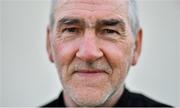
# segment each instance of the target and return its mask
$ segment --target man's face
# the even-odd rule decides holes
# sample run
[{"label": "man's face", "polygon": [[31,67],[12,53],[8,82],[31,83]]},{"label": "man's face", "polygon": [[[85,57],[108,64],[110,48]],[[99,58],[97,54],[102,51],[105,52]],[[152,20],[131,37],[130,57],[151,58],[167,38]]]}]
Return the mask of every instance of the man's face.
[{"label": "man's face", "polygon": [[54,18],[55,22],[53,28],[49,29],[48,33],[47,44],[48,51],[51,61],[55,63],[57,68],[60,79],[64,89],[64,94],[66,94],[68,98],[72,99],[76,104],[84,106],[98,106],[104,103],[109,99],[117,92],[122,88],[124,80],[130,66],[134,62],[135,51],[135,37],[133,37],[131,31],[130,26],[128,22],[128,6],[126,1],[116,0],[60,0],[57,4],[54,13]]}]

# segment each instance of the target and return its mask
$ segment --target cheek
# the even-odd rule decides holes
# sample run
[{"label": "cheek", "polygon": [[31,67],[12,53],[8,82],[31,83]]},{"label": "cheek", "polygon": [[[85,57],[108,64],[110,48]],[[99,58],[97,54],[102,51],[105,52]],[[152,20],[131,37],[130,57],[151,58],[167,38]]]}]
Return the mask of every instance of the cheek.
[{"label": "cheek", "polygon": [[123,82],[127,74],[128,69],[131,64],[132,52],[132,44],[130,43],[116,43],[118,44],[112,43],[106,43],[105,47],[103,49],[105,50],[103,50],[106,57],[106,58],[111,65],[111,66],[113,70],[112,76],[110,77],[112,84],[112,85],[116,86],[114,85],[121,85]]},{"label": "cheek", "polygon": [[56,40],[53,48],[55,53],[54,52],[55,63],[59,73],[62,71],[62,72],[66,71],[69,65],[73,59],[75,55],[79,45],[77,42],[78,41],[66,42],[65,42],[61,40]]},{"label": "cheek", "polygon": [[106,43],[105,46],[104,44],[102,49],[104,53],[104,54],[106,57],[108,61],[112,66],[113,67],[120,67],[121,64],[129,64],[131,60],[132,56],[132,44],[128,43]]}]

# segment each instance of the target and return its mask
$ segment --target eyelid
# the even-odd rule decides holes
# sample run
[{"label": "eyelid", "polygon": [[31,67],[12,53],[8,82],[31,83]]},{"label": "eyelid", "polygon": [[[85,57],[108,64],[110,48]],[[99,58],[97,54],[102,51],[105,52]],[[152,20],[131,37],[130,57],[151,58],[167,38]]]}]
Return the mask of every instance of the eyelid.
[{"label": "eyelid", "polygon": [[79,33],[81,32],[81,29],[78,27],[66,27],[62,29],[62,33],[67,32],[72,33],[76,33],[74,32]]},{"label": "eyelid", "polygon": [[112,31],[117,34],[120,35],[120,34],[117,30],[106,28],[102,29],[102,31],[103,31],[107,30]]},{"label": "eyelid", "polygon": [[80,28],[78,26],[74,25],[66,25],[61,27],[62,29],[71,28]]},{"label": "eyelid", "polygon": [[74,27],[66,27],[61,30],[64,31],[70,29],[77,29]]}]

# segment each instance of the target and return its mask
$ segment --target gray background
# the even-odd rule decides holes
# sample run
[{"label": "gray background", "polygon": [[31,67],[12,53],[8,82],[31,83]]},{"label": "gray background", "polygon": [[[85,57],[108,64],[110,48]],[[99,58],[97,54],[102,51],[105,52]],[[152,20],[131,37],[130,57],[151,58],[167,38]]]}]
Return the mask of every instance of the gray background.
[{"label": "gray background", "polygon": [[[58,96],[61,86],[58,79],[56,70],[53,64],[50,63],[47,56],[45,44],[46,32],[46,25],[48,24],[48,20],[50,1],[48,0],[2,0],[0,6],[0,70],[0,106],[38,106],[43,104]],[[144,29],[143,48],[139,63],[134,67],[131,68],[129,75],[126,81],[127,87],[134,91],[141,92],[155,99],[169,104],[175,106],[180,106],[180,69],[180,56],[179,58],[180,50],[179,46],[180,38],[180,0],[139,0],[140,20],[141,24]]]}]

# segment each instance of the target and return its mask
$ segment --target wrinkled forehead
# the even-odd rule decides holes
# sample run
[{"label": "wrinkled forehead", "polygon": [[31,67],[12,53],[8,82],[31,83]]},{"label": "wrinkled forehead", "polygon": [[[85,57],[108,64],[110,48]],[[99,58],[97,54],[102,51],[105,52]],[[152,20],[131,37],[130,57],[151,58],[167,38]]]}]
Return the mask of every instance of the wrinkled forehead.
[{"label": "wrinkled forehead", "polygon": [[71,10],[76,9],[86,10],[91,11],[91,12],[100,10],[109,11],[116,10],[114,11],[119,11],[121,13],[122,11],[126,11],[128,10],[127,6],[128,8],[128,0],[53,0],[55,1],[54,3],[54,7],[55,11]]},{"label": "wrinkled forehead", "polygon": [[102,17],[100,18],[110,17],[114,15],[118,16],[118,15],[122,17],[127,17],[128,9],[128,1],[126,0],[56,0],[56,2],[54,2],[54,15],[55,19],[56,19],[60,17],[69,16],[67,15],[72,16],[78,17],[77,16],[83,17],[87,17],[85,18],[91,20],[91,18],[96,19]]},{"label": "wrinkled forehead", "polygon": [[58,5],[59,6],[72,5],[76,5],[80,4],[84,5],[99,6],[103,6],[101,5],[107,6],[122,7],[127,5],[128,0],[55,0]]}]

